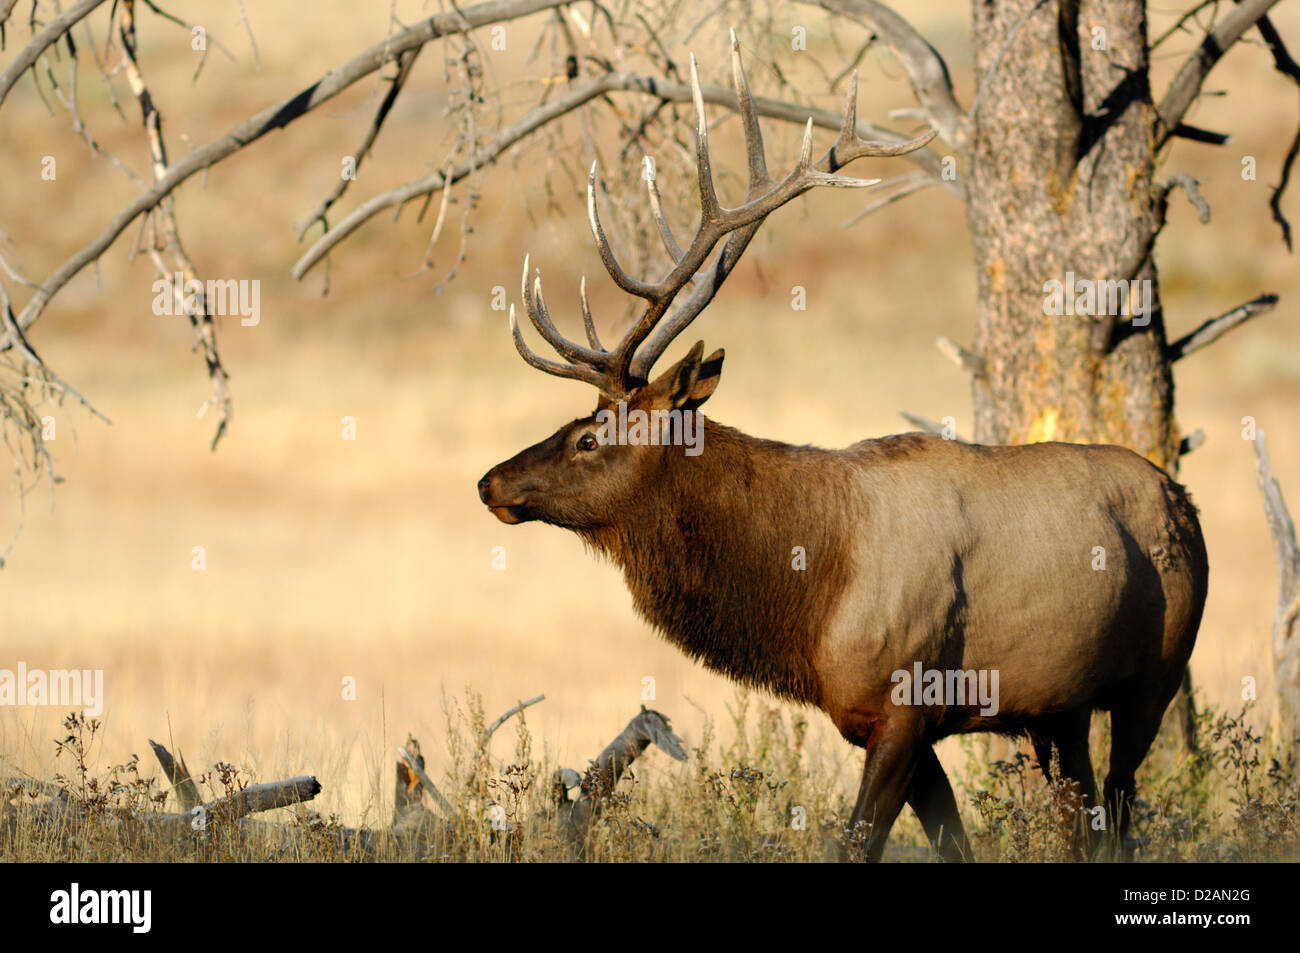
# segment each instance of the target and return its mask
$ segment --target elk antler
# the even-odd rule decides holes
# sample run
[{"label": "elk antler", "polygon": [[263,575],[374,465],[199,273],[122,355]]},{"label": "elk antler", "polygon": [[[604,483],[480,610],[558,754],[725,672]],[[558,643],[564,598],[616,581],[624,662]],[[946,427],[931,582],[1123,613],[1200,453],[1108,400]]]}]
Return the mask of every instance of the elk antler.
[{"label": "elk antler", "polygon": [[[667,347],[711,301],[766,217],[778,208],[816,186],[858,188],[876,185],[880,179],[858,179],[834,173],[852,160],[866,156],[897,156],[921,148],[937,134],[933,130],[909,142],[894,144],[864,140],[856,134],[856,70],[850,81],[842,125],[837,141],[816,164],[812,160],[812,119],[807,122],[798,164],[783,180],[776,182],[768,172],[757,113],[742,65],[736,32],[731,31],[731,55],[734,84],[746,142],[749,182],[744,204],[732,209],[720,205],[712,178],[704,104],[694,55],[690,62],[696,133],[696,154],[701,210],[700,224],[684,252],[675,239],[663,213],[652,160],[644,159],[650,208],[673,267],[661,281],[651,284],[628,275],[619,264],[599,221],[596,198],[596,165],[593,161],[588,179],[587,202],[589,221],[604,268],[621,290],[647,301],[646,308],[612,352],[600,346],[582,279],[579,299],[589,347],[569,341],[555,328],[544,300],[539,270],[529,283],[529,257],[525,257],[521,287],[523,303],[535,328],[564,361],[558,362],[539,357],[526,345],[511,305],[510,326],[516,348],[527,363],[547,373],[591,383],[613,400],[624,398],[648,380],[649,371]],[[663,321],[676,296],[688,282],[695,286],[689,296]],[[709,269],[700,270],[724,236],[727,241]]]}]

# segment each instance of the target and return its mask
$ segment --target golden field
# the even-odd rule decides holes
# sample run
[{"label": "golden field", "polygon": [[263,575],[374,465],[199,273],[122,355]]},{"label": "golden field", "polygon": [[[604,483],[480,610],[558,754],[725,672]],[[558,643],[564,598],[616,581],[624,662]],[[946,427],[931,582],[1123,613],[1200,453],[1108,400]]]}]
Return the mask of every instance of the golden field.
[{"label": "golden field", "polygon": [[[187,248],[204,277],[261,280],[261,322],[253,328],[225,318],[219,342],[236,403],[231,432],[212,454],[213,420],[194,418],[210,389],[187,322],[152,314],[152,265],[128,258],[135,226],[52,302],[29,336],[44,359],[113,421],[109,427],[69,403],[56,411],[55,463],[64,483],[27,496],[24,527],[0,574],[0,667],[104,669],[103,758],[117,761],[170,733],[193,768],[224,758],[265,779],[315,773],[326,787],[314,806],[352,823],[387,821],[393,747],[414,732],[436,777],[445,760],[442,693],[481,692],[489,715],[542,691],[548,700],[527,712],[535,743],[551,761],[581,769],[643,703],[643,677],[656,680],[653,701],[690,745],[700,739],[705,713],[724,723],[732,686],[682,657],[635,616],[618,572],[588,555],[573,535],[544,525],[502,526],[478,502],[474,483],[485,470],[592,407],[591,390],[525,368],[491,299],[498,284],[515,300],[524,253],[543,269],[552,313],[577,329],[577,281],[584,272],[606,337],[628,316],[593,252],[576,174],[549,215],[540,190],[551,161],[539,142],[481,175],[467,262],[439,294],[434,286],[457,253],[459,204],[435,251],[435,269],[418,273],[437,203],[421,224],[409,207],[395,225],[381,215],[335,252],[324,298],[321,268],[295,283],[296,225],[333,185],[380,95],[375,77],[181,187],[176,210]],[[1234,133],[1227,147],[1176,144],[1164,170],[1196,175],[1215,216],[1207,227],[1179,197],[1158,248],[1167,327],[1173,337],[1265,290],[1281,294],[1281,305],[1176,368],[1179,423],[1209,436],[1180,473],[1200,507],[1212,564],[1210,599],[1191,669],[1204,700],[1235,710],[1244,676],[1257,678],[1266,721],[1276,575],[1242,416],[1253,416],[1268,435],[1276,475],[1300,515],[1300,272],[1268,215],[1269,190],[1297,121],[1294,92],[1259,45],[1234,49],[1208,85],[1230,93],[1197,106],[1196,124]],[[772,218],[719,298],[668,358],[699,338],[727,349],[726,376],[708,412],[752,434],[831,446],[905,429],[900,408],[970,429],[969,383],[933,346],[937,334],[968,342],[974,326],[974,284],[961,206],[935,188],[910,197],[846,231],[839,225],[867,199],[814,194]],[[299,89],[386,34],[387,3],[362,12],[343,2],[249,5],[262,63],[258,72],[233,7],[213,0],[177,7],[238,54],[236,63],[214,51],[195,85],[187,32],[142,13],[140,53],[176,157]],[[27,77],[0,109],[0,229],[5,254],[38,281],[89,239],[136,188],[86,148],[63,111],[50,117]],[[440,49],[425,51],[408,88],[340,209],[438,168],[450,144]],[[50,775],[60,709],[0,709],[2,766]],[[81,111],[103,144],[144,174],[148,157],[129,92],[115,81],[127,120],[115,115],[93,70],[82,68]],[[947,57],[963,104],[972,100],[965,4],[926,2],[905,11]],[[491,65],[515,114],[536,100],[549,57],[525,63],[537,24],[522,22]],[[895,61],[876,51],[863,62],[860,116],[879,120],[913,101]],[[811,752],[852,784],[861,758],[814,712]],[[0,487],[0,550],[19,524],[13,485]],[[768,123],[772,153],[789,161],[798,132]],[[1300,38],[1300,11],[1292,4],[1274,17],[1283,34]],[[717,164],[739,169],[734,139],[718,137]],[[726,24],[708,23],[698,43],[717,53]],[[720,83],[725,60],[701,55],[704,72]],[[789,288],[807,288],[808,311],[791,311]],[[862,174],[898,174],[904,167],[875,159]],[[57,181],[40,180],[44,155],[58,158]],[[1157,89],[1182,59],[1162,54]],[[1241,179],[1242,157],[1257,158],[1258,181]],[[642,771],[679,770],[653,752]],[[193,546],[206,548],[206,570],[191,569]],[[493,570],[494,546],[506,547],[506,571]],[[342,700],[342,681],[356,678],[357,700]],[[951,765],[963,755],[953,741],[939,751]],[[356,419],[356,440],[341,439],[345,416]],[[5,64],[26,35],[11,30]],[[398,4],[407,23],[425,8]],[[17,307],[28,292],[5,281]],[[103,12],[90,20],[103,47]],[[1286,205],[1300,225],[1300,199]]]}]

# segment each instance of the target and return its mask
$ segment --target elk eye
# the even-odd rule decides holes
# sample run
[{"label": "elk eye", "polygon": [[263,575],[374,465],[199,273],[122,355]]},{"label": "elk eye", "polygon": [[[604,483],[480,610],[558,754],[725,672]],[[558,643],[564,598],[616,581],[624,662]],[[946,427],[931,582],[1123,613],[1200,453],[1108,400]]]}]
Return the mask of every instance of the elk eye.
[{"label": "elk eye", "polygon": [[594,434],[589,433],[585,433],[577,440],[577,449],[583,451],[591,451],[596,449],[599,444]]}]

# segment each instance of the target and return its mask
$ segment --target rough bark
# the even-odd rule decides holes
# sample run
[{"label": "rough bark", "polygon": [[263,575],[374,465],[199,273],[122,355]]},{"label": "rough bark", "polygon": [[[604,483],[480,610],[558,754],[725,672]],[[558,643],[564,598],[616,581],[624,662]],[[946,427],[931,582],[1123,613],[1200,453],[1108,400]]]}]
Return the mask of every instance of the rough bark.
[{"label": "rough bark", "polygon": [[[974,384],[975,440],[982,443],[1020,443],[1048,440],[1123,444],[1170,471],[1176,469],[1179,436],[1172,412],[1173,388],[1150,246],[1158,227],[1159,205],[1153,180],[1155,111],[1148,83],[1146,22],[1143,5],[1132,0],[1090,0],[1074,5],[1015,0],[994,5],[974,3],[974,46],[980,90],[966,148],[968,215],[978,279],[976,351],[986,371]],[[1150,324],[1138,327],[1129,318],[1046,313],[1044,284],[1053,279],[1066,283],[1069,273],[1077,280],[1150,280]],[[1094,26],[1105,30],[1106,50],[1092,50]]]}]

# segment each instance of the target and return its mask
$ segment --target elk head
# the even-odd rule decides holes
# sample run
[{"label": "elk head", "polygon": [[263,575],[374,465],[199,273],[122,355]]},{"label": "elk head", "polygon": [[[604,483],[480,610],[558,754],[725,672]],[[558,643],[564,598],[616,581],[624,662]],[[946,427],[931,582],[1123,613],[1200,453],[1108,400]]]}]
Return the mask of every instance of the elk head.
[{"label": "elk head", "polygon": [[[597,335],[583,281],[579,291],[587,345],[572,342],[557,331],[544,301],[539,271],[529,283],[529,259],[525,257],[520,294],[532,324],[564,361],[542,359],[526,345],[511,305],[510,327],[517,350],[528,364],[551,375],[590,382],[601,393],[594,413],[561,427],[550,437],[490,470],[478,483],[479,497],[503,523],[539,520],[582,531],[610,525],[663,469],[665,457],[690,458],[686,429],[704,424],[695,412],[717,387],[723,356],[721,348],[705,359],[701,341],[680,361],[653,381],[648,374],[661,354],[714,297],[768,214],[816,186],[858,188],[876,185],[880,179],[856,179],[835,172],[859,156],[896,156],[923,147],[935,132],[899,144],[860,139],[856,130],[856,71],[851,79],[838,140],[816,163],[812,156],[812,118],[806,124],[799,160],[794,169],[778,183],[767,170],[757,110],[745,77],[734,30],[731,35],[733,80],[746,143],[749,182],[744,203],[732,209],[720,205],[712,178],[703,97],[693,54],[690,62],[701,213],[699,227],[683,251],[664,216],[651,160],[645,159],[645,176],[652,215],[673,266],[657,284],[638,280],[621,269],[600,223],[596,199],[596,163],[590,168],[587,195],[588,220],[604,267],[620,289],[647,302],[643,312],[612,351],[603,348]],[[620,425],[626,419],[649,421],[644,440],[621,439],[631,432]],[[689,295],[669,314],[675,299],[687,284],[694,285]],[[706,263],[723,238],[722,248],[707,268]],[[611,440],[610,420],[619,425]]]}]

